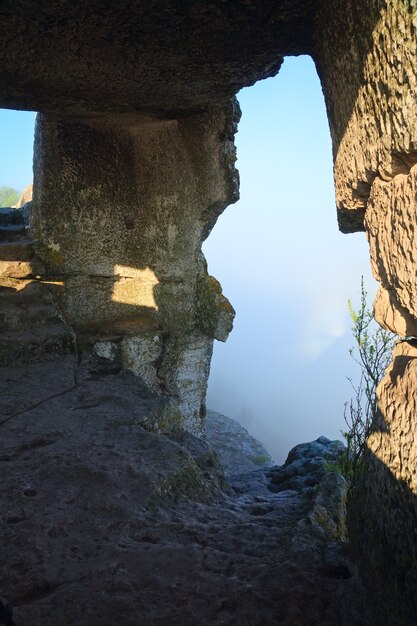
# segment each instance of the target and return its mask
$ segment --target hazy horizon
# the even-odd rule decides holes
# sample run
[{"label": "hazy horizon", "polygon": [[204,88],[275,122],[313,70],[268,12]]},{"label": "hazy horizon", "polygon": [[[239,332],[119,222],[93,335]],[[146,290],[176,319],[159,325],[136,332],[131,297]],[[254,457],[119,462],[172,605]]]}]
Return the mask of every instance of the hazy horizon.
[{"label": "hazy horizon", "polygon": [[236,138],[241,185],[241,200],[224,211],[203,247],[211,273],[221,282],[225,294],[237,311],[234,328],[226,344],[215,343],[207,400],[207,407],[239,419],[263,443],[278,462],[283,462],[291,446],[323,435],[338,439],[344,426],[343,416],[344,404],[352,395],[347,377],[359,378],[357,367],[348,354],[353,343],[347,301],[359,302],[361,274],[369,293],[369,306],[373,300],[376,284],[371,275],[367,241],[364,233],[344,235],[338,231],[334,193],[331,143],[323,96],[313,62],[309,57],[287,58],[278,75],[241,91],[238,97],[242,110],[242,118]]}]

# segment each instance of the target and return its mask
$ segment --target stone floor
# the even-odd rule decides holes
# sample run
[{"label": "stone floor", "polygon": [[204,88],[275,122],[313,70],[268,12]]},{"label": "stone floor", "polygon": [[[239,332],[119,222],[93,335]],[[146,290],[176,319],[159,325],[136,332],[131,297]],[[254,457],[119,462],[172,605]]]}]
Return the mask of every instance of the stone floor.
[{"label": "stone floor", "polygon": [[343,485],[338,475],[320,470],[323,455],[332,455],[333,445],[324,439],[293,453],[288,466],[227,475],[227,482],[211,448],[184,432],[171,437],[149,431],[150,417],[160,409],[159,400],[146,394],[132,375],[78,364],[72,355],[47,357],[40,363],[0,369],[0,497],[2,558],[0,564],[0,598],[13,612],[12,622],[0,607],[0,624],[20,626],[152,626],[156,625],[339,626],[368,624],[361,585],[342,532]]}]

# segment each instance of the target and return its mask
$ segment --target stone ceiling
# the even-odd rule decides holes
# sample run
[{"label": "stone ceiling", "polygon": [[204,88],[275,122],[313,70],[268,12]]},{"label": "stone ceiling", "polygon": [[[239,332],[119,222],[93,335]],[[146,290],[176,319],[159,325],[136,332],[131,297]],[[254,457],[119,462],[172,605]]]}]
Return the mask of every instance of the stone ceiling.
[{"label": "stone ceiling", "polygon": [[0,33],[2,44],[0,71],[0,107],[38,110],[51,113],[81,115],[89,114],[145,112],[152,115],[164,117],[221,105],[240,89],[277,72],[284,56],[305,53],[311,50],[315,0],[120,0],[114,3],[95,0],[4,0],[0,7]]}]

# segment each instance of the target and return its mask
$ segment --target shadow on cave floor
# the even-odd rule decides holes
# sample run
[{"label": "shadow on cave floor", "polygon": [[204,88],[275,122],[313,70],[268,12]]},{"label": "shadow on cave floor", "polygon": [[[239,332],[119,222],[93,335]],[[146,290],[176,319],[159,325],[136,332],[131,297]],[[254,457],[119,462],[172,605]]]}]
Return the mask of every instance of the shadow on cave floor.
[{"label": "shadow on cave floor", "polygon": [[127,625],[157,625],[234,624],[238,621],[251,626],[268,624],[332,626],[363,623],[364,603],[356,570],[350,560],[345,543],[311,528],[310,516],[317,510],[314,486],[290,489],[268,488],[273,479],[264,469],[234,476],[230,488],[210,447],[186,433],[163,435],[164,402],[147,391],[131,373],[110,366],[103,359],[86,351],[80,358],[75,353],[71,335],[61,319],[54,320],[64,332],[65,344],[30,333],[27,342],[15,341],[26,336],[27,315],[51,314],[48,287],[31,279],[22,289],[1,286],[2,322],[23,327],[0,334],[3,355],[0,370],[0,498],[3,556],[0,568],[0,617],[10,626],[43,626],[75,623],[86,626]]},{"label": "shadow on cave floor", "polygon": [[[322,507],[325,495],[328,502],[336,502],[340,486],[331,474],[312,477],[311,467],[304,477],[299,466],[258,470],[233,476],[228,487],[212,449],[187,433],[165,436],[148,430],[150,416],[159,416],[160,401],[152,396],[144,397],[133,374],[99,369],[93,360],[78,364],[73,355],[50,356],[36,365],[1,368],[1,413],[10,417],[2,421],[0,459],[2,479],[0,487],[3,556],[0,571],[1,599],[12,608],[16,626],[52,626],[75,623],[85,626],[119,624],[124,626],[142,623],[151,626],[158,624],[227,624],[303,626],[365,625],[365,603],[357,571],[348,554],[348,545],[334,534],[335,509]],[[292,457],[305,466],[306,460],[301,453]],[[331,444],[315,442],[320,451]]]}]

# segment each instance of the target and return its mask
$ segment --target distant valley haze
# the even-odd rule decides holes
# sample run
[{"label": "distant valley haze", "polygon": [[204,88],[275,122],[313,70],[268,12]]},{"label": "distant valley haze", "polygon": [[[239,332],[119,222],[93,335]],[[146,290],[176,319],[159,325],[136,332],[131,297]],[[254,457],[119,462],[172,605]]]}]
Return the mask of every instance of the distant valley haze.
[{"label": "distant valley haze", "polygon": [[338,229],[334,193],[331,142],[323,95],[313,62],[309,57],[286,58],[278,75],[241,91],[238,96],[243,113],[236,139],[241,186],[241,199],[222,214],[203,248],[208,262],[209,270],[221,283],[225,294],[237,311],[234,327],[227,344],[215,344],[207,402],[209,407],[238,419],[264,444],[277,462],[282,463],[291,447],[298,443],[314,439],[323,434],[330,438],[341,438],[340,430],[344,428],[344,403],[352,396],[347,376],[359,380],[360,370],[348,354],[353,343],[347,299],[359,305],[360,283],[363,274],[370,307],[376,292],[376,283],[371,274],[367,240],[364,233],[341,234]]}]

